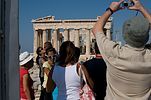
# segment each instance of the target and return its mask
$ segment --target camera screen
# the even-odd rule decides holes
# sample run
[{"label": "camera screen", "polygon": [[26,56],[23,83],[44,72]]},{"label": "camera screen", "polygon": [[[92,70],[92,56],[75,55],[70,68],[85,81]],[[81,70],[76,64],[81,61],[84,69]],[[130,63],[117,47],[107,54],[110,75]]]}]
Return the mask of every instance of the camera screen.
[{"label": "camera screen", "polygon": [[128,3],[123,3],[124,7],[128,7]]}]

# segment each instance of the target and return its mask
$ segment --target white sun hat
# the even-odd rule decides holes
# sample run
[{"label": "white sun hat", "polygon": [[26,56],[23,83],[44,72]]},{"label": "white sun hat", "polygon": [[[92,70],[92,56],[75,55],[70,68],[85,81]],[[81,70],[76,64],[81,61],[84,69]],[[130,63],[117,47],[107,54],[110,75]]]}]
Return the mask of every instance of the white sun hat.
[{"label": "white sun hat", "polygon": [[27,51],[22,53],[21,53],[19,57],[20,65],[23,65],[30,61],[32,58],[33,60],[33,56],[29,53]]}]

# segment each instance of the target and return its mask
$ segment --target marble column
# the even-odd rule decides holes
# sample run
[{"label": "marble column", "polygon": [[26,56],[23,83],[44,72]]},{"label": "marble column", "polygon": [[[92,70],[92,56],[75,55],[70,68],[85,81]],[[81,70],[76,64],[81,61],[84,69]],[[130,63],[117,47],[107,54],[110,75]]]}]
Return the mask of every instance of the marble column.
[{"label": "marble column", "polygon": [[62,32],[59,31],[58,34],[58,51],[62,43]]},{"label": "marble column", "polygon": [[106,31],[106,35],[109,40],[111,40],[111,32],[108,28]]},{"label": "marble column", "polygon": [[54,29],[53,36],[54,41],[53,39],[54,43],[54,45],[53,45],[57,52],[58,50],[58,29]]},{"label": "marble column", "polygon": [[79,29],[75,29],[75,43],[74,43],[76,47],[79,47],[80,46],[79,33]]},{"label": "marble column", "polygon": [[75,31],[76,30],[73,30],[69,31],[70,36],[69,34],[70,38],[69,36],[71,42],[74,42],[74,37],[75,33],[74,35]]},{"label": "marble column", "polygon": [[43,38],[43,47],[44,45],[44,44],[47,40],[47,34],[46,30],[43,30],[43,36],[42,34]]},{"label": "marble column", "polygon": [[52,38],[51,33],[51,29],[46,30],[48,31],[48,41],[50,41],[50,43]]},{"label": "marble column", "polygon": [[90,30],[88,29],[84,30],[86,31],[86,54],[87,56],[90,55]]},{"label": "marble column", "polygon": [[42,34],[42,30],[40,30],[38,31],[39,35],[39,46],[43,47],[43,42],[42,38],[43,38]]},{"label": "marble column", "polygon": [[34,62],[36,59],[36,51],[38,47],[38,31],[36,30],[34,30],[34,46],[33,50],[34,54]]},{"label": "marble column", "polygon": [[64,34],[63,32],[64,36],[64,41],[68,41],[69,39],[69,29],[64,29]]},{"label": "marble column", "polygon": [[37,29],[37,47],[41,46],[40,45],[40,33]]}]

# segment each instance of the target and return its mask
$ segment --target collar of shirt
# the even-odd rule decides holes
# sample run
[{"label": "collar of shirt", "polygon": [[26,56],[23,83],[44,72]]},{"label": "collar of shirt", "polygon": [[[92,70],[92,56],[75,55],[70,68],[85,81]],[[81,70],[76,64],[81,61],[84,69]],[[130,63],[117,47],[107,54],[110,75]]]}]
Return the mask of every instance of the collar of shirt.
[{"label": "collar of shirt", "polygon": [[125,47],[127,47],[134,50],[140,51],[144,50],[144,47],[146,46],[144,46],[140,48],[133,47],[127,44],[125,44]]}]

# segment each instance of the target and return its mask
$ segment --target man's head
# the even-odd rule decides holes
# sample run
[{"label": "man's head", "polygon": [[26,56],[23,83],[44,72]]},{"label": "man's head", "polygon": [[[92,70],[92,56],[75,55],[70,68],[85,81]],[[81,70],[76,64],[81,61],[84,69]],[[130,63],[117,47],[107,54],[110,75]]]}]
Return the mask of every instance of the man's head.
[{"label": "man's head", "polygon": [[137,17],[134,17],[125,21],[123,27],[123,35],[124,39],[126,42],[128,44],[133,47],[135,47],[139,48],[144,46],[147,42],[149,38],[149,31],[150,27],[149,25],[149,21],[143,17],[139,16],[135,16]]},{"label": "man's head", "polygon": [[51,43],[51,42],[48,41],[44,43],[44,50],[46,51],[47,48],[53,48],[53,47]]}]

